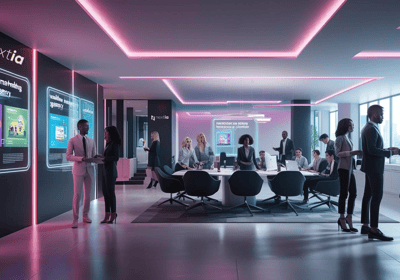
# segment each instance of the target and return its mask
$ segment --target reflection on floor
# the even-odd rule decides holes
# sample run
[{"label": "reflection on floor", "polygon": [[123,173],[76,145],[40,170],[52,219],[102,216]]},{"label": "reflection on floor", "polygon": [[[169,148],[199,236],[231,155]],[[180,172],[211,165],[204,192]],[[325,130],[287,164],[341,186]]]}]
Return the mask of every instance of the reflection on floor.
[{"label": "reflection on floor", "polygon": [[[147,179],[144,186],[117,186],[118,214],[117,224],[98,224],[103,217],[103,199],[92,202],[90,216],[93,220],[92,224],[79,223],[79,228],[74,230],[70,228],[72,220],[72,211],[68,212],[39,225],[25,229],[0,239],[0,279],[241,279],[400,279],[400,224],[383,223],[380,227],[383,232],[395,238],[394,242],[369,241],[366,237],[359,234],[338,232],[336,223],[291,223],[255,224],[245,223],[228,224],[131,224],[133,220],[160,198],[169,196],[156,189],[145,189]],[[381,207],[382,213],[398,221],[398,195],[389,195],[385,194]],[[259,197],[268,197],[272,195],[265,184]],[[359,207],[362,193],[359,189],[357,204]]]}]

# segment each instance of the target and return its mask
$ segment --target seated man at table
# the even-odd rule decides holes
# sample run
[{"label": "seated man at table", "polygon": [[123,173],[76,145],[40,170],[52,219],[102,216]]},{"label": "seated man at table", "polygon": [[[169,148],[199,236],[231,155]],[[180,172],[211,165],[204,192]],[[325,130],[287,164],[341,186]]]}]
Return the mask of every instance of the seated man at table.
[{"label": "seated man at table", "polygon": [[302,149],[300,148],[296,148],[295,151],[295,157],[292,158],[292,160],[296,161],[297,164],[299,168],[303,170],[308,168],[308,162],[306,157],[302,156]]},{"label": "seated man at table", "polygon": [[306,180],[304,184],[303,189],[304,198],[303,203],[307,203],[308,199],[309,189],[314,189],[318,182],[326,180],[334,180],[338,178],[339,177],[337,167],[338,169],[338,163],[334,160],[335,156],[334,150],[327,150],[325,154],[328,164],[325,170],[320,173],[320,175],[312,177],[306,177]]},{"label": "seated man at table", "polygon": [[260,157],[256,159],[257,163],[257,165],[258,165],[260,169],[265,170],[267,169],[266,162],[266,152],[264,150],[260,150],[262,151],[259,151],[259,155]]}]

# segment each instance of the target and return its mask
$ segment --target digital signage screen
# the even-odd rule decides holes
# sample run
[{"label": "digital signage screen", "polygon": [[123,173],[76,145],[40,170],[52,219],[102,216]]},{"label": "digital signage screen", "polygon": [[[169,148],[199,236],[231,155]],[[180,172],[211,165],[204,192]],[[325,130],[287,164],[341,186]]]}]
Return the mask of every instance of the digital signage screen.
[{"label": "digital signage screen", "polygon": [[54,88],[52,87],[47,87],[47,144],[46,163],[48,168],[56,168],[72,166],[72,162],[66,161],[66,151],[69,139],[73,137],[79,133],[77,126],[77,122],[81,119],[87,119],[90,127],[88,137],[94,138],[95,123],[94,114],[94,103]]},{"label": "digital signage screen", "polygon": [[218,132],[216,133],[217,145],[220,146],[224,146],[231,145],[231,133],[222,132]]},{"label": "digital signage screen", "polygon": [[30,83],[28,79],[4,69],[0,69],[0,173],[5,173],[21,171],[25,171],[29,169],[30,165],[30,136],[31,132],[30,127]]}]

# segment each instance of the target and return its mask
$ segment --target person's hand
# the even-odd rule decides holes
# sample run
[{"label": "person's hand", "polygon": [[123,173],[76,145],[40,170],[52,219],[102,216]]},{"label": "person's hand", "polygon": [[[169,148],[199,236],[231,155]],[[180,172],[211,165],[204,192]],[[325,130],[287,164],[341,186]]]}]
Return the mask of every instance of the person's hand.
[{"label": "person's hand", "polygon": [[274,150],[276,151],[280,149],[278,148],[274,148],[273,146],[273,150]]},{"label": "person's hand", "polygon": [[360,150],[353,150],[355,151],[351,151],[350,154],[352,155],[356,155],[361,156],[362,155],[362,151]]},{"label": "person's hand", "polygon": [[85,158],[85,160],[84,161],[89,163],[93,162],[93,158]]},{"label": "person's hand", "polygon": [[399,153],[399,148],[395,147],[392,147],[388,149],[392,151],[392,155],[398,155]]}]

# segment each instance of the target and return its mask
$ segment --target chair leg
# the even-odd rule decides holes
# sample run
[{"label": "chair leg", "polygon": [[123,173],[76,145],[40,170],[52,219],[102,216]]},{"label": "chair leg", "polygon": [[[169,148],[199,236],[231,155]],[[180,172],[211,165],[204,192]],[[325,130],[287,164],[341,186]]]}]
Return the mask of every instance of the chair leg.
[{"label": "chair leg", "polygon": [[253,211],[252,213],[251,209],[247,203],[245,201],[244,205],[245,204],[247,208],[251,215],[252,217],[253,215]]},{"label": "chair leg", "polygon": [[170,202],[171,199],[168,199],[164,201],[157,205],[159,206],[167,202]]},{"label": "chair leg", "polygon": [[172,192],[170,195],[170,198],[166,200],[159,204],[157,205],[159,206],[167,202],[170,202],[171,205],[174,201],[175,202],[182,205],[186,207],[190,206],[179,201],[172,197]]},{"label": "chair leg", "polygon": [[264,202],[272,199],[276,199],[280,197],[281,196],[276,195],[275,196],[262,200],[262,202]]},{"label": "chair leg", "polygon": [[183,206],[188,207],[189,207],[189,205],[181,202],[175,199],[172,199],[171,202],[172,204],[172,200],[173,201]]},{"label": "chair leg", "polygon": [[317,207],[324,205],[327,205],[329,208],[329,201],[327,200],[325,200],[316,205],[310,208],[310,210],[312,210]]},{"label": "chair leg", "polygon": [[208,212],[205,206],[210,206],[208,207],[214,208],[220,210],[222,210],[222,208],[209,204],[204,202],[204,198],[202,197],[201,196],[201,201],[193,205],[188,207],[185,211],[186,213],[187,211],[200,206],[204,209],[205,212],[208,216]]},{"label": "chair leg", "polygon": [[208,201],[212,201],[219,202],[218,200],[207,196],[204,197],[208,199]]},{"label": "chair leg", "polygon": [[294,207],[293,206],[289,201],[285,201],[287,202],[287,206],[288,204],[290,208],[295,212],[296,216],[298,216],[298,214]]}]

